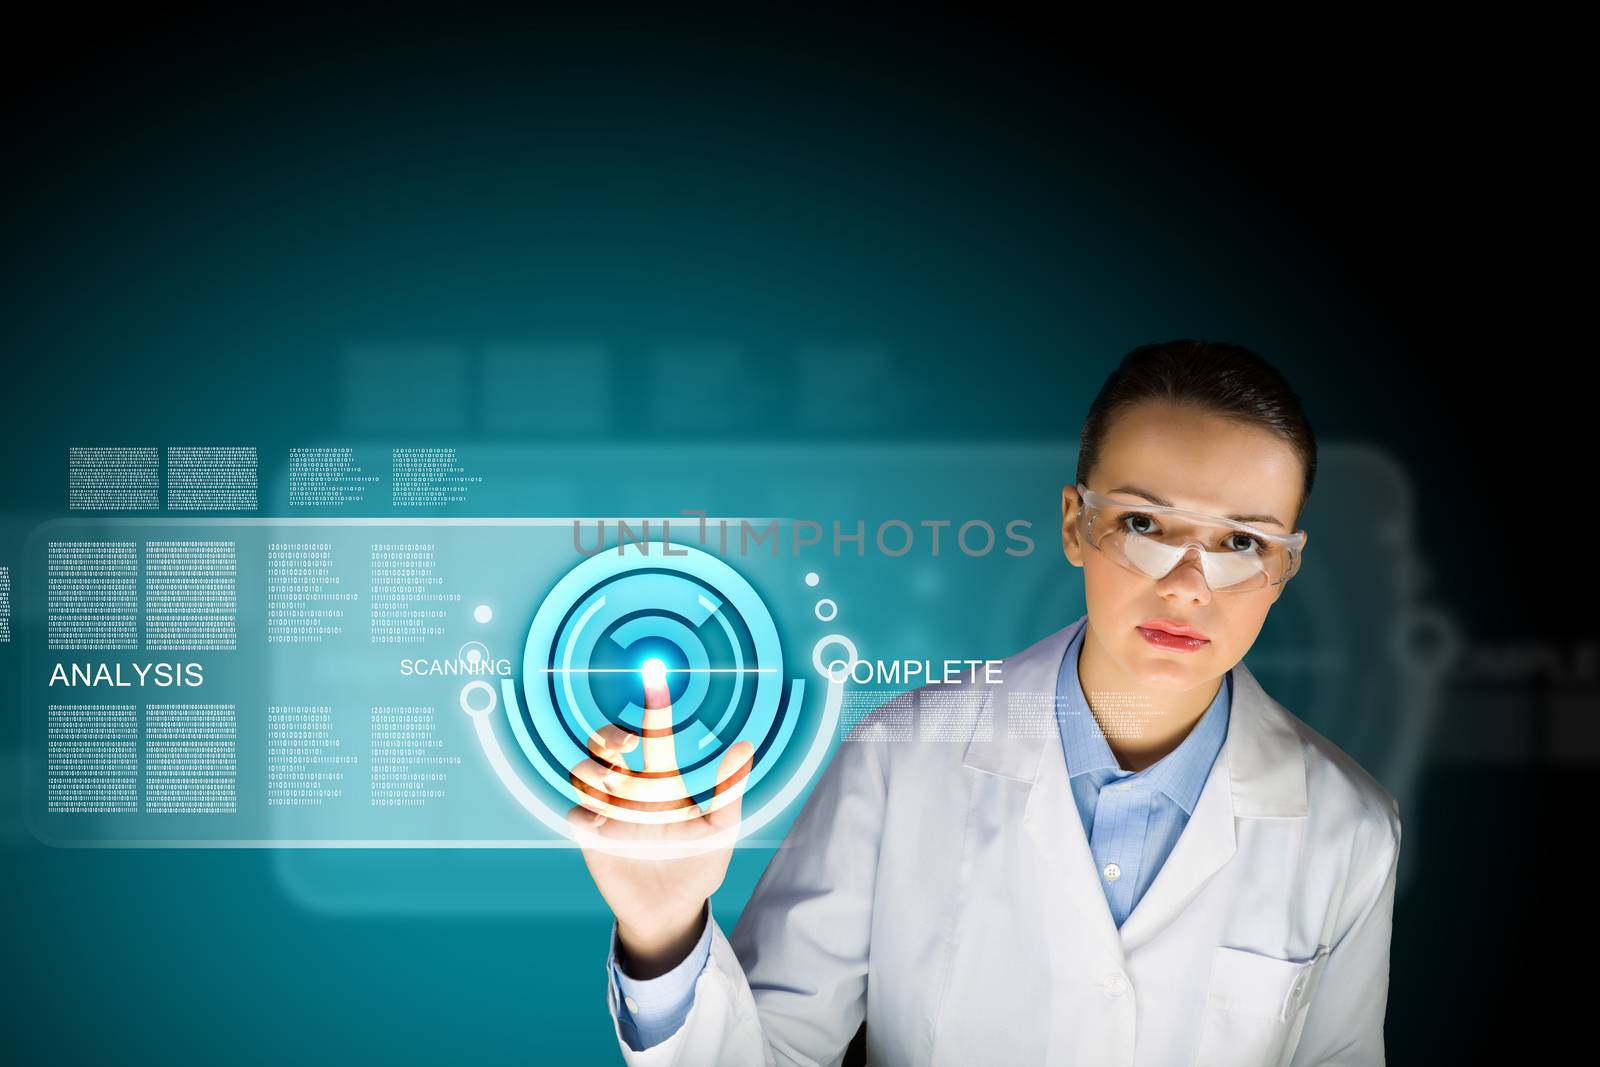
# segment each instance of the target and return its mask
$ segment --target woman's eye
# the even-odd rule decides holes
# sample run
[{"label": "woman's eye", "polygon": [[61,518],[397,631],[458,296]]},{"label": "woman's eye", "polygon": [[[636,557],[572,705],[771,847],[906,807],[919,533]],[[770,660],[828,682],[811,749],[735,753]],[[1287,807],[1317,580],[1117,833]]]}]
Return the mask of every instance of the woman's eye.
[{"label": "woman's eye", "polygon": [[1229,537],[1226,543],[1235,551],[1241,552],[1265,549],[1265,544],[1257,537],[1242,533],[1235,533]]},{"label": "woman's eye", "polygon": [[1130,527],[1125,525],[1125,529],[1138,534],[1149,534],[1154,527],[1154,520],[1150,515],[1143,513],[1125,513],[1120,520],[1123,524],[1140,522],[1149,524],[1149,528]]}]

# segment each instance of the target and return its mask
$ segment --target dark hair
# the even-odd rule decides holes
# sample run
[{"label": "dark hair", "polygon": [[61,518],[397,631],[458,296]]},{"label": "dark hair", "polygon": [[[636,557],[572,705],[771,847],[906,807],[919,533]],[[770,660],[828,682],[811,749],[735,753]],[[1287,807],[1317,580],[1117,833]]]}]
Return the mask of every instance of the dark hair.
[{"label": "dark hair", "polygon": [[1300,400],[1283,375],[1256,352],[1236,344],[1190,339],[1145,344],[1127,353],[1106,380],[1092,404],[1081,433],[1076,480],[1085,485],[1098,460],[1100,447],[1114,419],[1137,404],[1155,400],[1188,407],[1266,429],[1288,443],[1301,458],[1304,472],[1302,495],[1294,522],[1295,527],[1311,492],[1316,472],[1317,448],[1314,433]]}]

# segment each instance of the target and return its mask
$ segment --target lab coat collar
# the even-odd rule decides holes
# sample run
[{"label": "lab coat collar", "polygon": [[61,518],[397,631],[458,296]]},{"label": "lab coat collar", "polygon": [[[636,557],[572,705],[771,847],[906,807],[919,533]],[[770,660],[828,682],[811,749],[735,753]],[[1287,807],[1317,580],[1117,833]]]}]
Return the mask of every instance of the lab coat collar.
[{"label": "lab coat collar", "polygon": [[[1147,941],[1178,916],[1207,880],[1236,853],[1236,818],[1304,818],[1308,813],[1304,758],[1299,737],[1286,710],[1267,695],[1242,661],[1234,666],[1234,686],[1226,738],[1188,824],[1151,886],[1119,930],[1115,923],[1072,794],[1059,735],[1055,730],[1011,731],[1005,723],[1006,693],[1054,694],[1057,673],[1067,646],[1087,621],[1087,615],[1003,661],[1000,681],[987,686],[984,704],[994,728],[988,741],[975,736],[965,749],[964,767],[1030,784],[1022,822],[1042,862],[1058,882],[1060,891],[1099,937],[1117,965],[1125,964],[1124,953]],[[1073,931],[1058,917],[1053,932],[1063,951],[1071,951]]]}]

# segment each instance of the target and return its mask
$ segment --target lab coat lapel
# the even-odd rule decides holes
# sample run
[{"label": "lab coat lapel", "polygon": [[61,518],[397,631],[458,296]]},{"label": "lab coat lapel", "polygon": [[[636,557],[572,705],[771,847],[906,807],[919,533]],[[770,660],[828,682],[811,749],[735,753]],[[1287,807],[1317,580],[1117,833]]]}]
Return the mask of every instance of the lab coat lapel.
[{"label": "lab coat lapel", "polygon": [[1029,731],[1035,736],[1015,737],[1008,709],[1005,728],[999,727],[1000,709],[1007,707],[1006,694],[1028,694],[1035,702],[1042,696],[1053,710],[1057,672],[1068,645],[1088,616],[1003,661],[1000,681],[988,688],[995,725],[993,741],[973,740],[968,746],[963,763],[973,769],[1032,783],[1026,800],[1022,824],[1030,845],[1051,883],[1043,907],[1055,960],[1085,960],[1084,941],[1086,934],[1105,950],[1108,963],[1120,970],[1125,964],[1122,945],[1071,790],[1060,734],[1053,724],[1049,729]]},{"label": "lab coat lapel", "polygon": [[[1229,740],[1225,740],[1188,822],[1153,881],[1120,928],[1120,937],[1127,952],[1148,941],[1180,914],[1212,875],[1231,859],[1238,848],[1228,766]],[[1234,722],[1230,714],[1230,741]]]},{"label": "lab coat lapel", "polygon": [[1226,738],[1189,820],[1155,879],[1120,929],[1124,949],[1130,952],[1151,939],[1180,915],[1208,881],[1237,852],[1237,818],[1303,818],[1308,814],[1303,751],[1298,737],[1281,709],[1270,699],[1242,661],[1234,667],[1234,687]]}]

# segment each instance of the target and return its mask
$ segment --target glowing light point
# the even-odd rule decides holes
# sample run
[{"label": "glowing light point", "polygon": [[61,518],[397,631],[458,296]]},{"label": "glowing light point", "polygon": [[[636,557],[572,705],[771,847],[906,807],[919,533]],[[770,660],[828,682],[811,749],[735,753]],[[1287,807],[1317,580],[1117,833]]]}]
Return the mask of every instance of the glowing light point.
[{"label": "glowing light point", "polygon": [[820,575],[816,572],[808,572],[805,576],[805,582],[807,586],[814,587],[818,585],[820,580]]},{"label": "glowing light point", "polygon": [[644,683],[649,688],[659,688],[666,683],[667,667],[661,659],[652,657],[644,662],[641,668]]},{"label": "glowing light point", "polygon": [[476,621],[481,624],[486,624],[490,622],[493,616],[493,610],[488,604],[480,604],[474,610],[473,614]]},{"label": "glowing light point", "polygon": [[482,654],[478,648],[473,648],[468,650],[467,655],[467,661],[475,666],[482,658]]}]

